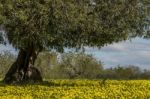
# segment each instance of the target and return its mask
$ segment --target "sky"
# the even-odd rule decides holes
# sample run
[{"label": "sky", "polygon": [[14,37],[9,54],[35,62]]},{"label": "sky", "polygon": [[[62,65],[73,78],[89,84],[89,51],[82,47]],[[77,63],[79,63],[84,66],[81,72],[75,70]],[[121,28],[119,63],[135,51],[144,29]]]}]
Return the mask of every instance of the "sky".
[{"label": "sky", "polygon": [[133,65],[138,66],[143,69],[149,69],[150,71],[150,40],[143,39],[139,38],[136,38],[131,41],[128,40],[128,41],[121,42],[112,44],[104,47],[100,49],[94,48],[95,49],[91,48],[86,48],[86,52],[92,54],[93,54],[93,56],[100,60],[104,63],[104,66],[105,68],[114,67],[118,65],[125,66],[129,65]]},{"label": "sky", "polygon": [[[104,47],[100,49],[95,48],[91,48],[87,47],[85,49],[86,53],[91,54],[95,57],[98,59],[96,60],[101,60],[103,62],[104,66],[104,68],[114,67],[118,65],[125,66],[129,65],[133,65],[138,66],[143,69],[149,69],[150,71],[150,40],[143,39],[139,38],[136,38],[131,41],[126,41],[112,44]],[[10,45],[5,46],[0,44],[0,52],[5,51],[9,51],[13,53],[16,53],[16,50]]]}]

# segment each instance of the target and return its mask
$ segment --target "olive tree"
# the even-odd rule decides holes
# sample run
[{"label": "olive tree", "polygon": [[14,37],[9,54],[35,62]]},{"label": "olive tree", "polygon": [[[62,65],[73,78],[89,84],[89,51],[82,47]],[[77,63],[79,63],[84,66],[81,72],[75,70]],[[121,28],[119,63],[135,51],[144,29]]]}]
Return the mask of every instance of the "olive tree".
[{"label": "olive tree", "polygon": [[37,57],[40,52],[46,49],[50,50],[54,49],[59,52],[63,52],[64,48],[74,48],[79,49],[84,46],[94,47],[98,47],[100,48],[108,44],[115,42],[117,42],[128,39],[130,37],[134,37],[143,33],[143,29],[145,22],[146,11],[145,7],[145,3],[141,0],[0,0],[0,23],[4,30],[7,35],[9,42],[14,47],[19,50],[18,56],[16,60],[11,67],[5,76],[4,81],[7,83],[27,81],[26,80],[42,81],[42,77],[40,76],[40,72],[34,67],[34,63]]}]

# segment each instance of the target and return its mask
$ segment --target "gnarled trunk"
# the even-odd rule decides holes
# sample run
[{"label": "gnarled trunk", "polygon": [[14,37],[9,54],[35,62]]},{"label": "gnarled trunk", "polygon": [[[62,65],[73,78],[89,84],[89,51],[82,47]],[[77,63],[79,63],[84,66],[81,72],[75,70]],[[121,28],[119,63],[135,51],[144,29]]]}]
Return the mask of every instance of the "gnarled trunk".
[{"label": "gnarled trunk", "polygon": [[4,83],[17,83],[27,81],[42,81],[42,78],[40,73],[39,70],[34,67],[34,63],[36,59],[38,54],[34,48],[33,47],[29,47],[29,48],[25,50],[26,49],[20,49],[17,59],[12,65],[5,76],[4,81],[3,79]]}]

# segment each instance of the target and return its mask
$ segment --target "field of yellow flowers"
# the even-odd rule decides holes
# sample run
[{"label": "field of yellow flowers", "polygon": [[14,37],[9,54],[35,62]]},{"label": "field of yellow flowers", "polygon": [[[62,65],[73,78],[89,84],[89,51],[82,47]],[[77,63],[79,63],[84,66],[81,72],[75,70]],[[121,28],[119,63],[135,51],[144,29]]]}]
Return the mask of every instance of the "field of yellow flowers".
[{"label": "field of yellow flowers", "polygon": [[128,80],[130,81],[124,80],[100,80],[50,80],[41,84],[36,84],[16,85],[7,85],[0,83],[0,99],[107,99],[150,99],[150,80]]}]

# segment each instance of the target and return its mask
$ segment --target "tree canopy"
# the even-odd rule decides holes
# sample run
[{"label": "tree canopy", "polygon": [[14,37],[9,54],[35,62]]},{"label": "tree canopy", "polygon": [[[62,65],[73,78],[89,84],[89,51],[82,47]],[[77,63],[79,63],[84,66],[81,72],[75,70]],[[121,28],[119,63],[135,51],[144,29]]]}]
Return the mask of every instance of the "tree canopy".
[{"label": "tree canopy", "polygon": [[23,48],[24,49],[30,47],[31,44],[38,49],[42,50],[43,49],[55,49],[58,51],[63,51],[64,47],[73,48],[79,48],[83,46],[99,47],[116,42],[127,39],[134,36],[142,35],[144,31],[144,27],[146,23],[147,9],[146,4],[147,6],[146,0],[0,0],[0,22],[7,34],[10,43],[15,47],[19,49]]}]

